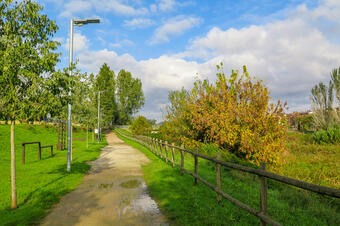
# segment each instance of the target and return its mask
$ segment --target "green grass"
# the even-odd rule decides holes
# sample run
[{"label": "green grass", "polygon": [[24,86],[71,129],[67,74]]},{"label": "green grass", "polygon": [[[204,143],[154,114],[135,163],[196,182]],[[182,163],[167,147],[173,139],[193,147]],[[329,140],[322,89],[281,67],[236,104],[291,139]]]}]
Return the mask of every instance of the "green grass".
[{"label": "green grass", "polygon": [[280,158],[281,165],[271,168],[270,171],[283,175],[316,184],[340,189],[340,145],[328,144],[330,145],[323,145],[313,144],[312,137],[313,133],[288,132],[287,146],[287,150],[280,154],[279,160]]},{"label": "green grass", "polygon": [[[72,169],[69,174],[66,170],[67,151],[56,151],[57,135],[57,130],[54,126],[28,125],[23,124],[15,126],[15,139],[16,161],[18,209],[10,210],[11,196],[10,171],[10,125],[0,125],[0,220],[0,225],[25,225],[38,224],[41,219],[46,215],[50,207],[55,203],[65,194],[76,188],[90,167],[86,162],[96,159],[100,153],[100,148],[104,146],[105,142],[98,144],[89,143],[89,149],[86,149],[86,141],[73,141],[73,156]],[[50,153],[49,149],[42,149],[42,160],[38,161],[38,150],[37,145],[28,145],[26,148],[26,161],[24,166],[21,162],[21,151],[22,149],[21,142],[40,141],[42,145],[54,145],[54,157],[49,157]],[[74,138],[86,137],[85,131],[79,130],[73,133]]]},{"label": "green grass", "polygon": [[[215,193],[200,182],[198,186],[193,186],[194,179],[189,175],[180,176],[180,172],[178,168],[173,168],[143,146],[133,141],[120,137],[127,143],[143,152],[151,161],[148,165],[143,166],[144,176],[151,195],[158,203],[163,212],[177,225],[258,225],[259,221],[256,217],[237,207],[227,200],[217,203]],[[340,201],[332,198],[325,197],[309,192],[298,189],[272,180],[268,180],[268,214],[275,220],[284,225],[340,225]],[[256,209],[259,209],[259,182],[257,177],[244,173],[229,169],[223,168],[222,179],[222,187],[224,192],[231,195],[235,198]],[[205,160],[199,159],[199,175],[214,185],[216,178],[215,171],[215,166]],[[189,170],[193,171],[193,159],[188,153],[185,157],[185,168]],[[177,153],[175,159],[178,164],[181,159]]]}]

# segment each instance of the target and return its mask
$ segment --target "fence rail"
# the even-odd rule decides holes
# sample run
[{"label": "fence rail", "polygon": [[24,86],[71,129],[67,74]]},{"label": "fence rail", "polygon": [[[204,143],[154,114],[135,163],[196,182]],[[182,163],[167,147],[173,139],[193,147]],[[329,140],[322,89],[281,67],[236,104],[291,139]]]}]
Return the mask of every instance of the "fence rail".
[{"label": "fence rail", "polygon": [[[217,201],[220,201],[222,197],[257,217],[261,220],[261,225],[271,224],[272,225],[279,225],[281,224],[270,218],[267,214],[267,185],[266,178],[268,178],[287,184],[306,190],[329,196],[331,197],[340,198],[340,190],[313,184],[287,177],[279,175],[266,171],[265,164],[261,164],[261,169],[257,169],[229,162],[221,161],[219,155],[215,158],[204,155],[197,152],[185,149],[183,145],[179,147],[164,141],[144,136],[136,136],[117,130],[116,132],[121,136],[135,141],[145,146],[155,154],[158,155],[166,161],[171,163],[172,167],[176,166],[181,169],[181,176],[186,173],[194,177],[194,185],[197,185],[199,180],[200,181],[211,189],[217,193]],[[227,194],[222,191],[221,186],[221,166],[223,166],[245,172],[257,175],[260,179],[260,212]],[[198,167],[198,158],[206,159],[216,164],[216,186],[211,184],[199,176]],[[190,153],[194,158],[194,173],[184,168],[184,153]],[[175,162],[174,153],[176,150],[180,152],[181,159],[181,163],[179,164]],[[168,151],[171,151],[170,159],[168,156]]]}]

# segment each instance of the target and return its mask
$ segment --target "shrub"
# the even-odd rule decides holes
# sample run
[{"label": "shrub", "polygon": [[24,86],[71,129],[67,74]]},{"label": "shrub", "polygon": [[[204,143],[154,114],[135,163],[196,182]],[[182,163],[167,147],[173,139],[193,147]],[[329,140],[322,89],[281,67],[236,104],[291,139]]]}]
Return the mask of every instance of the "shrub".
[{"label": "shrub", "polygon": [[197,80],[194,85],[194,88],[189,92],[185,90],[170,92],[169,97],[170,104],[168,105],[164,123],[160,130],[164,138],[167,140],[171,139],[183,143],[188,147],[197,147],[204,143],[211,143],[216,145],[220,149],[222,153],[232,153],[238,157],[246,160],[251,163],[256,164],[263,162],[273,164],[277,164],[278,153],[284,150],[285,146],[286,128],[286,119],[283,112],[285,108],[279,101],[275,104],[269,102],[271,98],[267,89],[260,80],[250,77],[244,65],[242,76],[236,71],[232,71],[231,77],[226,77],[223,71],[223,64],[218,66],[217,81],[211,84],[208,80]]},{"label": "shrub", "polygon": [[151,132],[152,128],[152,126],[148,123],[146,118],[143,116],[138,116],[132,123],[132,125],[130,127],[131,132],[136,135],[141,135],[146,134]]},{"label": "shrub", "polygon": [[320,130],[314,133],[312,137],[314,143],[319,144],[325,145],[326,144],[340,144],[340,125],[338,125],[331,128],[327,128],[326,130]]}]

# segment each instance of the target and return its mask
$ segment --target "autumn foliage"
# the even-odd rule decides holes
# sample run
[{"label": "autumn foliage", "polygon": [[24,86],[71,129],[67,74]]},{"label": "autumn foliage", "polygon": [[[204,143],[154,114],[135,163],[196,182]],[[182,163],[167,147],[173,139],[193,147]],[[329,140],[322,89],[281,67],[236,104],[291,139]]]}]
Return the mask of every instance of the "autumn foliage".
[{"label": "autumn foliage", "polygon": [[[261,80],[249,76],[245,66],[241,75],[237,71],[233,71],[229,78],[225,77],[222,63],[218,68],[217,79],[214,84],[210,84],[208,80],[197,80],[192,91],[188,94],[186,110],[182,110],[181,118],[186,124],[185,128],[186,132],[182,133],[181,141],[190,146],[197,146],[201,143],[213,143],[224,150],[229,151],[244,159],[256,164],[263,162],[273,164],[277,163],[277,154],[284,149],[286,130],[286,122],[283,111],[284,107],[279,101],[275,104],[269,103],[270,97],[267,89],[263,84]],[[171,117],[167,119],[168,127],[171,125]]]}]

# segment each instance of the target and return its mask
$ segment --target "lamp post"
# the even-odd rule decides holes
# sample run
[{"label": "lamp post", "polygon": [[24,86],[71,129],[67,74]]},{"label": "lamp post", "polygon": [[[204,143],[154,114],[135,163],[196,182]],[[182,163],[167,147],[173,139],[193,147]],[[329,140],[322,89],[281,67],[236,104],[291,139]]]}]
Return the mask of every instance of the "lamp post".
[{"label": "lamp post", "polygon": [[[98,19],[71,19],[70,22],[70,30],[69,49],[69,60],[70,71],[69,73],[71,77],[72,75],[72,69],[73,49],[73,26],[80,26],[91,23],[100,23],[100,20]],[[68,135],[67,142],[68,140],[67,155],[67,171],[70,171],[71,169],[71,144],[72,140],[71,135],[71,116],[72,106],[70,102],[68,104]],[[69,95],[71,98],[71,91],[69,91]]]},{"label": "lamp post", "polygon": [[98,94],[98,129],[97,133],[98,131],[97,136],[97,143],[99,143],[100,139],[100,95],[101,91],[99,91]]}]

